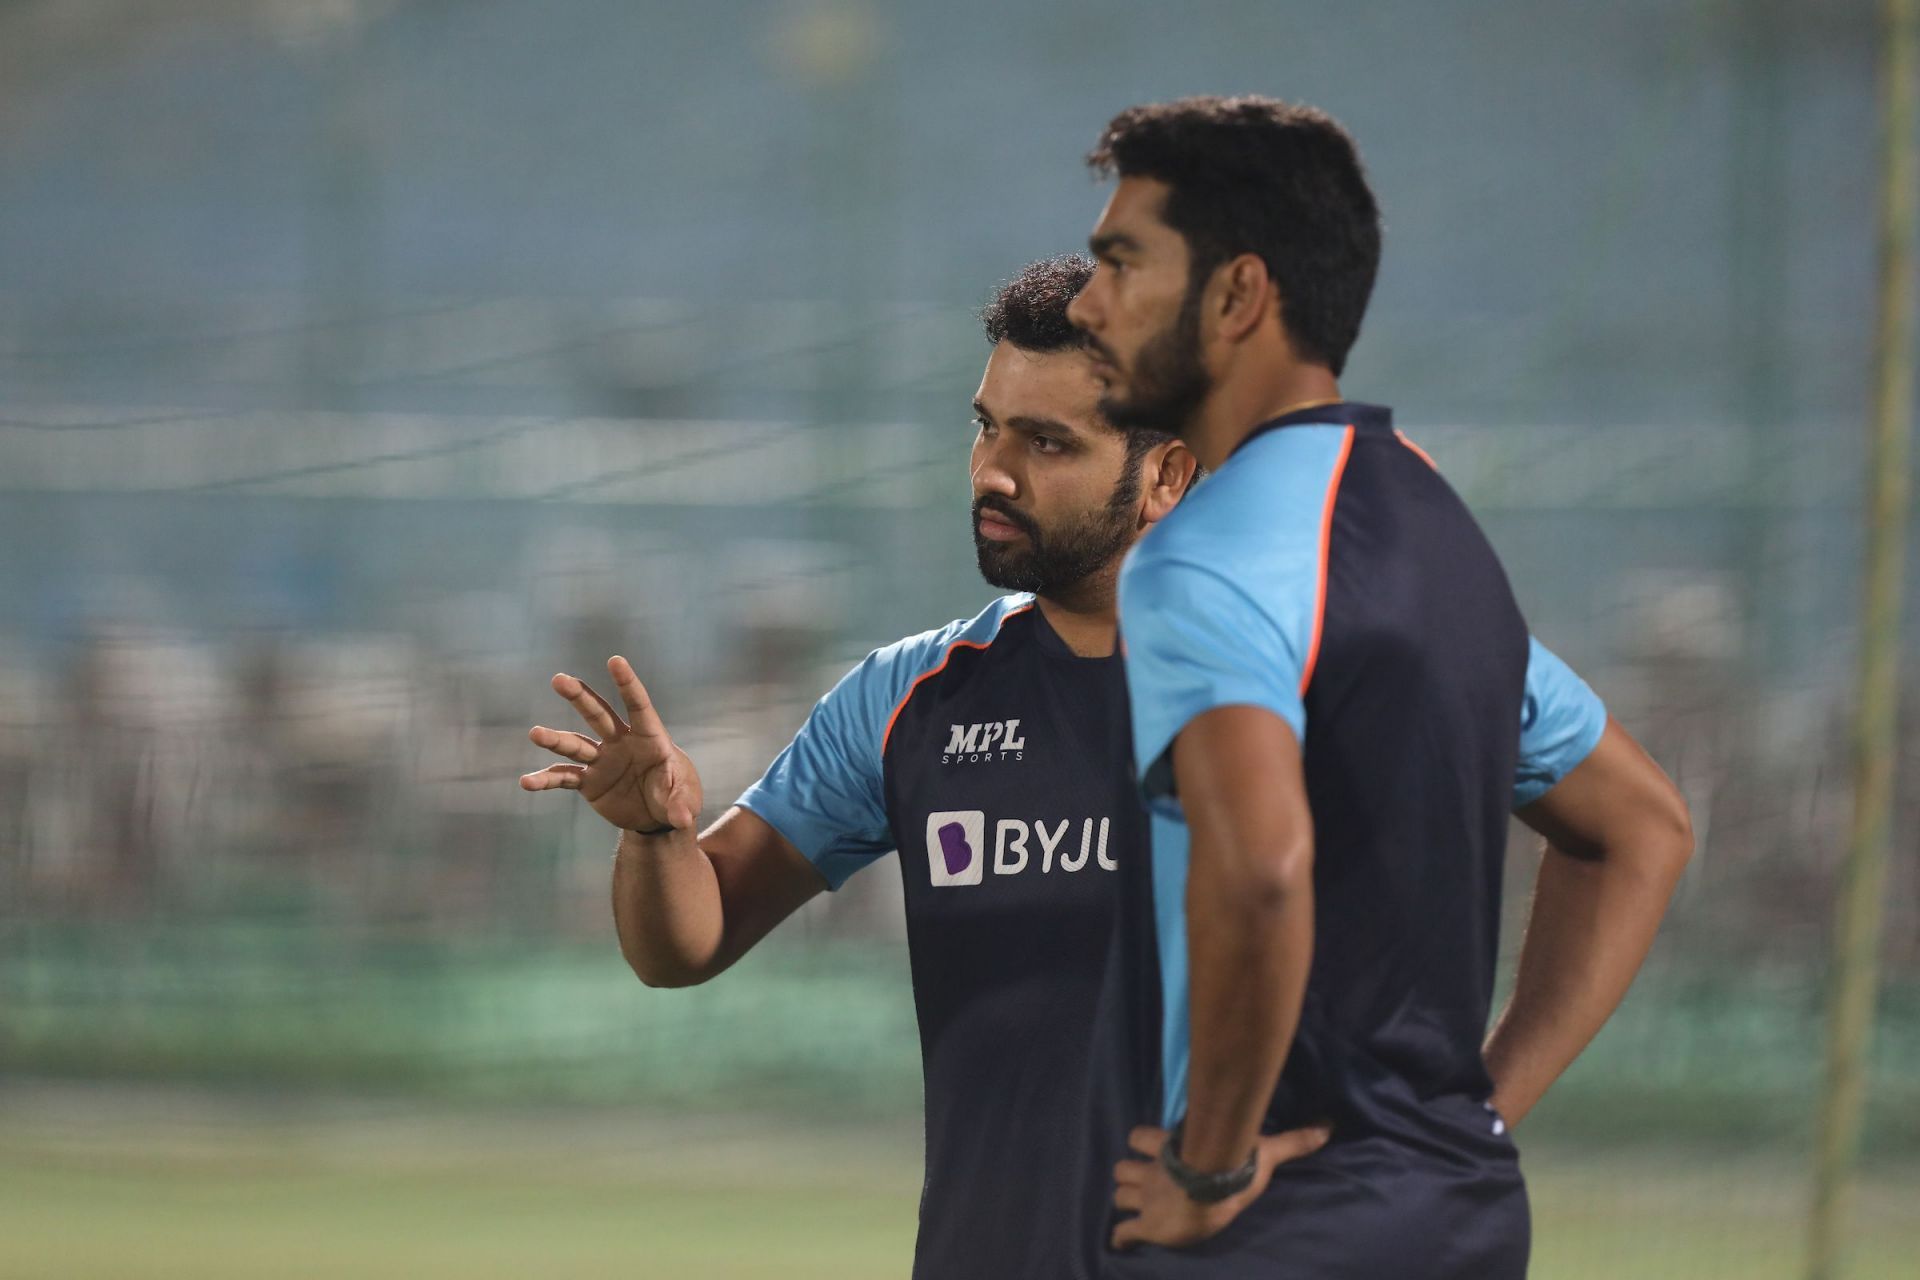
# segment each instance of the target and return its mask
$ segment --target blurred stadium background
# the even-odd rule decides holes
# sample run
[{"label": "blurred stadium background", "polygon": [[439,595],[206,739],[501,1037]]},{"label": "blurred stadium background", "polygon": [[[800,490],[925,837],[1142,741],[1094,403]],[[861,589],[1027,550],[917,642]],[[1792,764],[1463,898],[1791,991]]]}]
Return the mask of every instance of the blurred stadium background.
[{"label": "blurred stadium background", "polygon": [[[1873,265],[1875,7],[1867,0],[1385,0],[1362,6],[1274,3],[545,0],[14,0],[0,4],[0,1113],[0,1275],[904,1275],[918,1190],[918,1068],[894,871],[882,863],[708,989],[648,992],[619,961],[605,901],[610,832],[572,798],[521,794],[526,725],[561,714],[545,678],[631,655],[722,805],[759,771],[830,682],[870,647],[978,607],[966,522],[967,401],[985,354],[971,310],[1021,263],[1080,245],[1103,196],[1078,163],[1103,120],[1129,102],[1203,91],[1262,91],[1327,106],[1357,133],[1389,218],[1385,274],[1347,385],[1390,404],[1483,517],[1538,632],[1581,667],[1691,797],[1702,846],[1654,959],[1621,1014],[1522,1135],[1537,1199],[1539,1277],[1797,1275],[1820,1058],[1828,922],[1849,804],[1846,758]],[[1907,715],[1854,1275],[1920,1275],[1920,719]],[[1533,854],[1516,840],[1511,900],[1521,904]]]}]

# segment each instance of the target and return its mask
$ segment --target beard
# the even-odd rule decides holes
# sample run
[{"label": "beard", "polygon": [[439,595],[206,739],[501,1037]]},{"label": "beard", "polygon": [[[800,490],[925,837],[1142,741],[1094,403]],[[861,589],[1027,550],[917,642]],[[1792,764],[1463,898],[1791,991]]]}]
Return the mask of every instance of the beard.
[{"label": "beard", "polygon": [[1145,429],[1181,434],[1213,386],[1201,356],[1200,321],[1201,289],[1190,289],[1173,322],[1142,345],[1136,356],[1124,391],[1111,383],[1098,402],[1099,410],[1111,424],[1124,429]]},{"label": "beard", "polygon": [[[1141,491],[1140,466],[1130,458],[1106,505],[1062,521],[1059,528],[1046,532],[1037,522],[994,494],[976,498],[971,511],[979,572],[989,585],[1005,590],[1028,592],[1055,599],[1072,594],[1073,590],[1130,548],[1137,532],[1137,504]],[[978,529],[981,513],[988,510],[1026,534],[1024,542],[1000,542],[985,538]]]}]

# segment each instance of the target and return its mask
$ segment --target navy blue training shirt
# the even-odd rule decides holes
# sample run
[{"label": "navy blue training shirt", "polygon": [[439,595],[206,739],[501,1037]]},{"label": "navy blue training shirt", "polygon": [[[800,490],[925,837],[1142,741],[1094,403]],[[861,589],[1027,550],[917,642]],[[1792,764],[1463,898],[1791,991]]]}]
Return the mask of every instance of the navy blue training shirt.
[{"label": "navy blue training shirt", "polygon": [[1031,595],[1001,598],[976,617],[874,651],[817,704],[800,733],[739,802],[785,835],[836,888],[859,869],[897,849],[905,886],[906,921],[925,1084],[926,1165],[913,1276],[918,1280],[1042,1277],[1070,1280],[1098,1275],[1110,1222],[1111,1171],[1132,1125],[1151,1121],[1157,1104],[1160,1028],[1144,806],[1132,781],[1126,686],[1121,659],[1077,657],[1049,626]]},{"label": "navy blue training shirt", "polygon": [[1263,1125],[1270,1132],[1331,1120],[1334,1138],[1320,1153],[1281,1168],[1267,1192],[1221,1235],[1188,1253],[1146,1249],[1116,1264],[1120,1275],[1516,1280],[1525,1274],[1529,1229],[1525,1194],[1506,1127],[1485,1105],[1493,1089],[1481,1055],[1494,985],[1502,865],[1510,811],[1541,796],[1593,750],[1607,722],[1603,707],[1583,682],[1531,637],[1496,556],[1462,502],[1381,407],[1338,403],[1266,423],[1133,550],[1120,578],[1120,605],[1139,772],[1152,814],[1152,883],[1163,1008],[1164,1124],[1186,1112],[1188,1033],[1185,893],[1189,838],[1173,783],[1169,749],[1181,728],[1212,707],[1250,704],[1282,717],[1300,741],[1314,833],[1315,946],[1300,1024]]}]

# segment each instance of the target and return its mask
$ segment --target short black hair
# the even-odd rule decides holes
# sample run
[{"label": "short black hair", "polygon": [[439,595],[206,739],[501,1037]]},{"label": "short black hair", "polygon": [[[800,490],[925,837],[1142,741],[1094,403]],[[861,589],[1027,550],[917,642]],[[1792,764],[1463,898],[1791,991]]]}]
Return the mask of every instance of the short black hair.
[{"label": "short black hair", "polygon": [[[996,346],[1004,340],[1020,350],[1040,354],[1090,349],[1088,335],[1068,321],[1068,306],[1092,277],[1096,263],[1084,254],[1068,254],[1033,262],[998,287],[992,299],[979,314],[988,342]],[[1175,433],[1153,429],[1127,429],[1127,463],[1130,469],[1152,448],[1178,438]]]},{"label": "short black hair", "polygon": [[1007,341],[1020,350],[1043,354],[1087,348],[1087,335],[1068,321],[1067,308],[1092,276],[1095,264],[1083,254],[1067,254],[1034,262],[1000,285],[980,316],[989,343]]},{"label": "short black hair", "polygon": [[1285,329],[1298,355],[1340,374],[1360,329],[1377,273],[1381,249],[1380,215],[1351,136],[1331,117],[1317,109],[1257,96],[1201,96],[1130,108],[1113,117],[1087,161],[1098,174],[1156,179],[1171,188],[1162,218],[1186,240],[1191,256],[1191,289],[1197,291],[1217,266],[1244,252],[1259,255],[1279,290]]}]

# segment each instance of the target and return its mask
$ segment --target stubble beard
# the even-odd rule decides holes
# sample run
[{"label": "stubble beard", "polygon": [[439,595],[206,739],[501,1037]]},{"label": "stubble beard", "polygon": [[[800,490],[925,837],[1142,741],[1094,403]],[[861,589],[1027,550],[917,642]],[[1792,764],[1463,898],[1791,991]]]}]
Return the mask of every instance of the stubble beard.
[{"label": "stubble beard", "polygon": [[1199,408],[1214,386],[1202,360],[1200,348],[1200,291],[1190,290],[1173,322],[1142,345],[1133,362],[1133,370],[1124,392],[1111,382],[1097,404],[1100,412],[1114,425],[1123,429],[1164,431],[1184,437]]}]

